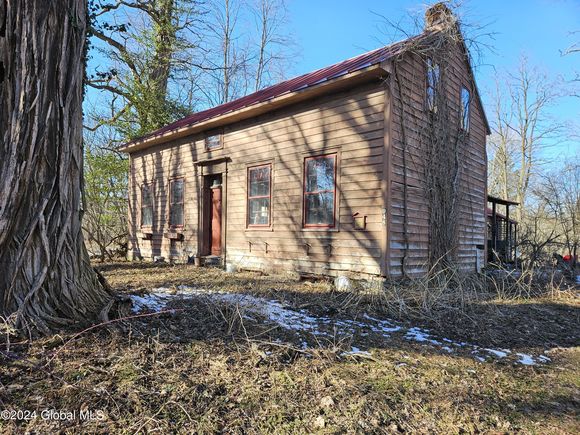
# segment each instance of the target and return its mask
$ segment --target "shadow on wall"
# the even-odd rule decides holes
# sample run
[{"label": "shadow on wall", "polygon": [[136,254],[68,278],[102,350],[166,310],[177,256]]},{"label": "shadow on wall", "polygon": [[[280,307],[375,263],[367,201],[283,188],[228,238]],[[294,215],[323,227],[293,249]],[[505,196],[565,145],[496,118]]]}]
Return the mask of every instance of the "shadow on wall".
[{"label": "shadow on wall", "polygon": [[[196,225],[188,221],[187,210],[184,206],[184,238],[180,240],[169,239],[166,235],[170,228],[169,217],[170,180],[182,176],[185,180],[185,193],[184,202],[193,200],[199,191],[196,167],[192,173],[186,173],[188,166],[184,154],[184,147],[189,148],[189,157],[192,162],[197,160],[195,145],[182,140],[178,145],[163,144],[146,150],[137,152],[133,155],[130,175],[131,185],[129,203],[129,219],[132,250],[134,258],[152,259],[157,256],[167,257],[180,257],[184,251],[196,250],[195,245],[196,241],[195,232]],[[153,224],[150,232],[152,236],[148,238],[143,235],[141,224],[141,186],[146,183],[153,183]]]},{"label": "shadow on wall", "polygon": [[[334,274],[346,272],[380,274],[382,237],[386,237],[382,223],[383,195],[381,188],[383,173],[384,102],[383,83],[376,82],[350,91],[342,91],[330,97],[323,97],[303,105],[281,109],[240,124],[228,133],[233,136],[247,130],[246,138],[259,138],[258,143],[266,145],[261,150],[251,145],[238,149],[234,140],[225,142],[228,150],[237,154],[231,165],[238,165],[235,170],[246,172],[246,167],[259,158],[264,162],[272,162],[272,202],[273,232],[253,231],[237,226],[235,240],[228,248],[228,259],[244,268],[288,269],[289,264],[298,271]],[[303,202],[304,158],[317,155],[337,154],[336,206],[336,228],[313,230],[303,228]],[[240,206],[241,186],[228,186],[228,205],[235,201]],[[355,230],[353,215],[358,214],[367,218],[367,227],[362,230]],[[243,210],[247,211],[244,186]]]}]

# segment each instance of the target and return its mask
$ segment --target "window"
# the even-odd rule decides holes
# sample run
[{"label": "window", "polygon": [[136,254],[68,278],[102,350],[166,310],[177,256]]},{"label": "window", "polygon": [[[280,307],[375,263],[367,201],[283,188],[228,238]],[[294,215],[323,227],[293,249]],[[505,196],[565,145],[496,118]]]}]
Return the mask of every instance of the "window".
[{"label": "window", "polygon": [[247,217],[248,227],[253,227],[260,226],[265,227],[270,226],[271,218],[271,164],[248,168],[248,174],[247,211],[248,215]]},{"label": "window", "polygon": [[141,226],[146,227],[152,226],[153,216],[153,207],[152,186],[149,184],[143,184],[141,188]]},{"label": "window", "polygon": [[175,179],[170,181],[170,197],[169,218],[171,227],[182,227],[184,224],[184,179]]},{"label": "window", "polygon": [[222,148],[222,139],[221,134],[214,134],[216,135],[211,135],[206,137],[205,142],[206,150],[209,151],[218,149]]},{"label": "window", "polygon": [[335,227],[336,170],[336,154],[305,158],[304,193],[304,227]]},{"label": "window", "polygon": [[439,64],[434,63],[432,59],[428,58],[426,68],[427,68],[426,87],[426,104],[429,111],[436,112],[437,110],[437,104],[436,100],[438,87],[439,87],[440,73]]},{"label": "window", "polygon": [[469,132],[470,122],[470,93],[468,89],[462,86],[461,90],[461,94],[460,117],[460,125],[461,129],[465,132]]}]

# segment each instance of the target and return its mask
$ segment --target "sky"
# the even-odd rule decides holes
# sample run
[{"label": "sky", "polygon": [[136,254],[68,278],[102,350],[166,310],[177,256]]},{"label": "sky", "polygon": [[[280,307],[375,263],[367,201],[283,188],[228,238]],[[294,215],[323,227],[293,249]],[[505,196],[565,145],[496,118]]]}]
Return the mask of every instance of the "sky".
[{"label": "sky", "polygon": [[[485,106],[495,82],[496,71],[514,70],[517,66],[520,56],[526,54],[530,64],[536,66],[550,77],[571,78],[576,70],[580,74],[580,53],[564,56],[560,53],[575,42],[580,42],[580,0],[463,0],[461,11],[463,21],[485,25],[485,33],[493,33],[493,39],[483,38],[485,42],[493,46],[493,51],[486,50],[475,72],[478,86]],[[297,45],[291,51],[297,55],[292,60],[292,69],[285,72],[288,78],[318,69],[401,39],[385,28],[383,16],[397,22],[410,14],[422,16],[426,3],[421,0],[286,0],[288,9],[288,21],[282,30],[292,35]],[[576,125],[576,139],[560,141],[547,150],[547,159],[557,162],[570,157],[580,155],[580,98],[567,97],[560,100],[552,110],[552,117]],[[100,102],[99,91],[90,88],[85,104],[89,106]],[[98,53],[94,53],[91,63],[99,64],[102,60]]]},{"label": "sky", "polygon": [[[495,0],[467,0],[463,5],[464,21],[486,25],[485,32],[494,33],[493,39],[485,39],[494,46],[494,51],[485,51],[481,66],[476,69],[476,79],[485,104],[494,85],[496,71],[515,69],[521,55],[525,54],[531,63],[552,77],[562,76],[566,78],[572,77],[575,71],[580,71],[580,53],[562,56],[560,52],[580,39],[580,0],[529,0],[525,1]],[[392,42],[396,34],[386,32],[381,15],[397,21],[411,13],[423,13],[426,3],[414,0],[288,0],[289,19],[288,27],[296,39],[301,55],[294,63],[295,69],[290,75],[305,73],[351,57]],[[580,98],[562,98],[552,111],[553,117],[576,123],[580,130]],[[551,148],[548,152],[557,160],[580,154],[580,142],[565,141]],[[570,33],[578,30],[576,35]]]}]

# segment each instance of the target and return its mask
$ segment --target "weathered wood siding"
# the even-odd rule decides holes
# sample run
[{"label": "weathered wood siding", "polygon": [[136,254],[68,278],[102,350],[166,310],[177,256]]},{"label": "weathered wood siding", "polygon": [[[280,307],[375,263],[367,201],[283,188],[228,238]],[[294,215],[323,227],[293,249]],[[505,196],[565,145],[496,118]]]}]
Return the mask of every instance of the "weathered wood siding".
[{"label": "weathered wood siding", "polygon": [[[420,134],[428,120],[425,105],[425,64],[418,56],[408,55],[397,65],[405,90],[403,103],[393,80],[376,81],[281,109],[224,127],[224,148],[211,152],[205,151],[204,134],[197,134],[133,153],[131,157],[129,222],[130,226],[130,252],[148,259],[156,255],[183,260],[200,252],[201,204],[200,196],[205,173],[223,173],[223,246],[225,261],[243,268],[273,270],[286,270],[333,275],[344,273],[401,276],[401,259],[408,243],[406,267],[409,274],[424,272],[428,263],[429,243],[429,217],[425,189],[425,161]],[[459,150],[460,176],[460,213],[458,261],[464,270],[475,270],[478,245],[485,245],[486,131],[482,111],[469,80],[468,67],[459,48],[451,57],[447,77],[450,81],[449,96],[451,109],[458,111],[461,84],[472,91],[469,139]],[[337,153],[337,227],[333,229],[303,229],[303,207],[304,158],[327,153]],[[272,226],[266,229],[247,229],[247,167],[268,163],[272,166]],[[171,240],[165,235],[168,231],[169,179],[182,176],[185,181],[185,222],[182,241]],[[145,240],[140,234],[140,185],[152,181],[154,189],[153,239]],[[401,110],[416,128],[407,129],[406,172],[407,202],[403,200],[404,185]],[[364,231],[355,230],[353,216],[366,216],[367,227]],[[228,161],[213,165],[206,160],[228,157]],[[406,207],[408,227],[404,232],[404,211]],[[200,161],[206,161],[205,166],[195,165]]]},{"label": "weathered wood siding", "polygon": [[[234,124],[224,128],[224,148],[210,153],[205,150],[204,135],[196,135],[135,153],[131,156],[129,220],[131,251],[148,259],[155,255],[183,259],[198,252],[199,198],[202,174],[212,170],[212,165],[198,167],[193,162],[228,156],[228,164],[222,164],[224,187],[224,243],[226,260],[245,268],[291,270],[312,273],[334,274],[348,272],[377,275],[381,273],[381,258],[386,232],[383,220],[384,197],[381,188],[383,176],[384,120],[385,91],[383,82],[370,83]],[[302,195],[304,158],[327,153],[337,153],[337,228],[319,230],[302,228]],[[246,229],[246,204],[247,168],[260,163],[272,163],[272,227],[268,229]],[[185,206],[184,241],[171,241],[167,237],[169,178],[185,177]],[[140,186],[146,182],[154,182],[153,240],[144,240],[140,234]],[[355,213],[366,217],[367,225],[364,231],[354,230],[353,217]]]},{"label": "weathered wood siding", "polygon": [[[198,211],[199,184],[198,169],[193,163],[204,156],[199,155],[194,144],[186,140],[174,142],[131,154],[129,189],[129,252],[133,257],[142,257],[148,259],[158,256],[179,260],[183,260],[197,252],[198,234]],[[169,186],[170,178],[184,177],[184,224],[183,233],[184,237],[182,241],[172,240],[165,236],[169,229]],[[151,183],[153,190],[153,215],[152,236],[150,240],[145,239],[141,230],[141,186],[145,183]]]},{"label": "weathered wood siding", "polygon": [[[426,89],[426,75],[425,62],[417,54],[407,54],[397,66],[403,89],[401,97],[398,86],[393,81],[391,89],[392,93],[391,158],[389,236],[389,259],[388,269],[391,276],[402,276],[402,260],[407,246],[406,272],[410,275],[424,272],[428,263],[429,247],[429,220],[427,196],[425,190],[425,165],[438,163],[425,161],[425,140],[421,136],[427,129],[428,113],[425,107]],[[487,169],[486,144],[486,129],[483,114],[471,83],[467,64],[460,48],[456,47],[450,54],[448,67],[445,72],[447,81],[448,98],[452,115],[451,129],[458,130],[460,91],[462,84],[471,91],[470,130],[466,142],[459,148],[458,157],[460,170],[459,183],[459,249],[457,253],[457,261],[463,270],[476,271],[477,245],[485,246],[485,209]],[[403,146],[402,121],[405,125],[406,147]],[[405,235],[404,226],[405,207],[407,212],[407,230]],[[407,188],[407,200],[405,206],[404,195],[405,180]],[[406,181],[404,175],[406,165]]]}]

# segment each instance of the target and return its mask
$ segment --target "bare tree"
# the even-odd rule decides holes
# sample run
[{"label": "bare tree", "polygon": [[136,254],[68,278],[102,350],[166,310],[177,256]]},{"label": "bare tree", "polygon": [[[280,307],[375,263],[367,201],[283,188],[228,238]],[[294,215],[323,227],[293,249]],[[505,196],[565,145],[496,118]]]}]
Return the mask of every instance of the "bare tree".
[{"label": "bare tree", "polygon": [[[561,51],[561,56],[574,55],[578,55],[580,52],[580,42],[574,42],[565,49]],[[570,80],[573,85],[578,85],[580,82],[580,71],[576,70],[574,73],[574,77]],[[571,96],[580,97],[580,92],[577,86],[572,90]],[[571,32],[572,37],[580,34],[580,30]]]},{"label": "bare tree", "polygon": [[209,12],[206,18],[204,50],[207,54],[204,70],[197,86],[198,91],[204,95],[208,106],[222,104],[263,88],[287,77],[288,59],[294,56],[292,48],[294,44],[285,27],[287,20],[287,13],[284,0],[211,0],[209,4]]},{"label": "bare tree", "polygon": [[9,317],[16,327],[45,332],[58,327],[94,321],[112,299],[90,265],[81,230],[82,161],[82,129],[83,61],[85,48],[87,11],[85,0],[57,0],[48,2],[41,0],[12,0],[0,2],[0,133],[2,137],[0,148],[0,260],[0,314]]},{"label": "bare tree", "polygon": [[90,72],[88,85],[110,94],[106,105],[89,112],[92,121],[88,128],[95,129],[105,124],[116,126],[122,140],[147,133],[197,109],[222,104],[269,85],[286,76],[286,66],[293,44],[285,28],[287,17],[284,0],[139,0],[118,0],[112,4],[94,1],[91,10],[94,51],[109,62]]},{"label": "bare tree", "polygon": [[527,207],[526,220],[519,226],[518,235],[518,244],[519,260],[522,266],[526,269],[533,269],[539,266],[544,266],[550,263],[551,259],[550,252],[558,242],[560,235],[554,221],[549,219],[549,209],[545,201],[535,201]]},{"label": "bare tree", "polygon": [[492,109],[492,124],[491,122],[492,135],[488,145],[489,151],[489,172],[488,188],[490,193],[505,198],[511,198],[516,196],[513,188],[515,185],[515,144],[514,133],[510,127],[514,118],[512,112],[506,109],[506,99],[502,91],[498,78],[496,78],[496,86]]},{"label": "bare tree", "polygon": [[494,182],[499,192],[507,196],[514,194],[516,199],[521,205],[517,210],[517,219],[521,222],[525,216],[524,212],[533,177],[539,173],[542,163],[541,152],[562,133],[564,125],[551,118],[549,111],[561,96],[559,84],[542,73],[537,69],[530,66],[526,58],[522,57],[516,73],[498,77],[498,83],[503,82],[504,86],[497,86],[494,97],[494,117],[492,125],[494,132],[490,142],[493,158],[491,175],[495,175]]},{"label": "bare tree", "polygon": [[250,61],[250,51],[248,42],[240,32],[239,26],[242,2],[238,0],[213,0],[209,6],[209,15],[205,25],[206,41],[205,50],[208,54],[206,61],[207,69],[198,89],[205,97],[209,106],[219,105],[245,95],[245,72]]},{"label": "bare tree", "polygon": [[107,142],[109,135],[113,133],[111,128],[102,128],[85,139],[85,153],[84,157],[85,179],[84,213],[83,226],[89,252],[100,257],[101,261],[107,259],[112,260],[114,254],[121,255],[126,254],[127,238],[127,201],[128,179],[128,159],[114,150],[107,149],[103,144]]},{"label": "bare tree", "polygon": [[[580,42],[575,42],[562,51],[562,55],[566,55],[574,53],[580,53]],[[580,34],[580,31],[576,30],[578,31],[571,32],[572,35],[576,35]]]},{"label": "bare tree", "polygon": [[256,26],[259,36],[257,47],[257,59],[253,73],[255,75],[254,84],[254,92],[271,84],[279,79],[284,77],[284,73],[281,69],[287,66],[287,60],[289,56],[289,49],[293,44],[292,39],[284,34],[281,28],[283,24],[287,21],[287,14],[284,0],[256,0],[257,4],[254,8]]},{"label": "bare tree", "polygon": [[548,213],[547,219],[551,221],[561,237],[565,252],[571,255],[572,258],[576,258],[578,254],[578,249],[580,246],[580,160],[576,159],[576,161],[569,162],[561,168],[553,171],[544,176],[540,185],[535,191],[535,196],[547,205]]}]

